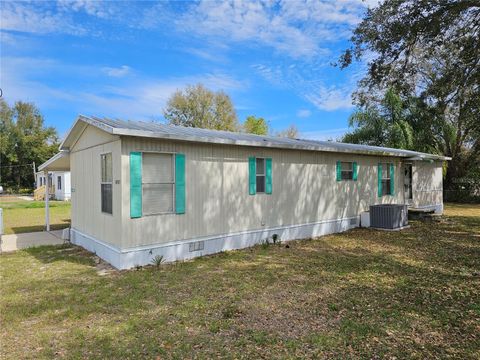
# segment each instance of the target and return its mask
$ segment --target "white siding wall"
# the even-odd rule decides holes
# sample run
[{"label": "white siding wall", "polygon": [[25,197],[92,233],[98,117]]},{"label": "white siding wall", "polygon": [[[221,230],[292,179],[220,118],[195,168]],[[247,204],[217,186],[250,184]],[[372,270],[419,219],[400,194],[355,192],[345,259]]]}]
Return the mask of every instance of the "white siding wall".
[{"label": "white siding wall", "polygon": [[[122,210],[121,201],[121,143],[118,137],[111,136],[89,126],[86,131],[89,139],[81,139],[73,148],[70,153],[72,204],[71,212],[72,222],[72,228],[107,243],[119,246],[121,241],[121,214]],[[101,213],[100,166],[100,154],[111,151],[113,164],[113,215]],[[118,185],[114,181],[118,179]]]},{"label": "white siding wall", "polygon": [[442,161],[436,161],[431,163],[427,162],[415,162],[413,165],[413,207],[422,207],[434,205],[438,205],[443,203],[443,184]]},{"label": "white siding wall", "polygon": [[71,176],[70,172],[65,172],[63,175],[62,184],[62,188],[64,200],[70,200],[71,198]]},{"label": "white siding wall", "polygon": [[[122,145],[122,249],[131,247],[251,230],[297,224],[305,224],[325,220],[341,219],[358,215],[372,204],[381,203],[403,203],[403,173],[399,159],[395,158],[301,151],[291,151],[261,148],[190,143],[138,138],[122,138]],[[184,153],[186,157],[186,213],[182,215],[173,214],[145,216],[138,219],[129,219],[129,155],[130,151],[159,151]],[[273,158],[273,194],[249,195],[248,190],[248,156]],[[377,162],[395,162],[395,196],[377,197]],[[345,161],[358,161],[358,181],[336,181],[336,160]]]}]

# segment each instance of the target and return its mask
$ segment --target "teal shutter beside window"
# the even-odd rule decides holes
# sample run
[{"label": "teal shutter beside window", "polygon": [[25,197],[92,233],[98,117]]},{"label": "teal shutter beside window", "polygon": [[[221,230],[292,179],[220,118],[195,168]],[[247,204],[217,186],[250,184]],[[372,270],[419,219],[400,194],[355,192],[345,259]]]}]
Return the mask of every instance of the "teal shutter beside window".
[{"label": "teal shutter beside window", "polygon": [[358,169],[357,162],[353,162],[353,180],[356,181],[357,181],[358,175],[357,176],[358,172]]},{"label": "teal shutter beside window", "polygon": [[130,214],[131,218],[140,218],[142,215],[142,152],[131,152],[130,155]]},{"label": "teal shutter beside window", "polygon": [[249,194],[251,195],[255,195],[256,193],[256,158],[254,157],[249,157]]},{"label": "teal shutter beside window", "polygon": [[394,195],[394,165],[392,162],[390,165],[390,195]]},{"label": "teal shutter beside window", "polygon": [[265,193],[268,194],[272,194],[272,160],[271,158],[267,158],[265,159],[266,163],[266,179]]},{"label": "teal shutter beside window", "polygon": [[378,165],[378,197],[382,197],[382,165],[380,162]]},{"label": "teal shutter beside window", "polygon": [[176,154],[175,157],[175,210],[176,214],[184,214],[185,212],[186,197],[185,190],[185,154]]},{"label": "teal shutter beside window", "polygon": [[337,161],[336,168],[336,179],[337,181],[341,181],[342,180],[341,175],[342,168],[341,165],[341,161]]}]

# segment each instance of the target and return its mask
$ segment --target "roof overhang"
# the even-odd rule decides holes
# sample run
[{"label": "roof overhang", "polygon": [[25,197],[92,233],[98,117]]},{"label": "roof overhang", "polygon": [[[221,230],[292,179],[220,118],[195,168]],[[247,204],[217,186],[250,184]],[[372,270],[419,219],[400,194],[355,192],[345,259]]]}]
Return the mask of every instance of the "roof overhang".
[{"label": "roof overhang", "polygon": [[39,166],[38,169],[40,171],[70,171],[70,155],[68,151],[61,151],[55,155],[51,158]]},{"label": "roof overhang", "polygon": [[[415,156],[404,159],[407,161],[419,161],[432,162],[436,160],[447,161],[451,160],[452,159],[451,157],[430,155],[429,157],[423,156]],[[436,156],[435,157],[435,158],[432,157]]]},{"label": "roof overhang", "polygon": [[154,131],[142,129],[134,129],[112,126],[104,122],[100,119],[82,115],[79,116],[69,131],[65,139],[60,146],[60,150],[68,151],[72,148],[87,126],[91,125],[112,135],[163,139],[187,142],[210,143],[230,145],[260,147],[316,151],[360,154],[376,156],[388,156],[413,159],[418,157],[422,160],[436,160],[438,161],[451,160],[451,158],[440,155],[421,153],[413,151],[387,148],[340,143],[330,144],[326,142],[292,139],[297,141],[291,141],[280,144],[276,143],[271,137],[263,137],[254,135],[255,139],[230,139],[219,136],[211,136],[207,137],[199,135],[185,134],[173,134],[163,131]]}]

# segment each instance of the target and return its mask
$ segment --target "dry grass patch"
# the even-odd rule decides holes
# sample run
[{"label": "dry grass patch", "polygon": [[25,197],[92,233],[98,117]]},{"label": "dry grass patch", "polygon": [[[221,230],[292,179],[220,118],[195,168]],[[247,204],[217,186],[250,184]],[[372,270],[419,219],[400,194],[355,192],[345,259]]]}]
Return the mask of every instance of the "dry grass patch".
[{"label": "dry grass patch", "polygon": [[312,240],[292,242],[279,246],[257,247],[193,260],[188,262],[128,271],[115,271],[96,263],[93,255],[79,248],[66,246],[38,248],[0,256],[1,316],[1,356],[5,358],[213,358],[448,358],[479,359],[480,352],[480,206],[446,206],[446,218],[434,223],[413,222],[411,229],[400,232],[384,232],[360,229]]}]

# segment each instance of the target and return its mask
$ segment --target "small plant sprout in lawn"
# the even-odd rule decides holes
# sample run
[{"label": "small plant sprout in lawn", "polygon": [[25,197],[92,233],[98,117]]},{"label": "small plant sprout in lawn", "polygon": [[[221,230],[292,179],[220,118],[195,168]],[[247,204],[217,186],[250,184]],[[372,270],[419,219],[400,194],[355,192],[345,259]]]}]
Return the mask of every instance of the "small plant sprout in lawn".
[{"label": "small plant sprout in lawn", "polygon": [[261,242],[261,246],[263,249],[267,249],[269,247],[270,243],[267,237],[266,239],[265,239]]},{"label": "small plant sprout in lawn", "polygon": [[278,234],[273,234],[272,236],[273,244],[276,245],[280,245],[281,243],[281,242],[280,238]]},{"label": "small plant sprout in lawn", "polygon": [[152,264],[156,266],[156,267],[160,267],[165,260],[164,259],[163,255],[156,255],[152,260]]}]

